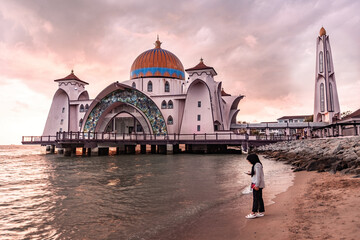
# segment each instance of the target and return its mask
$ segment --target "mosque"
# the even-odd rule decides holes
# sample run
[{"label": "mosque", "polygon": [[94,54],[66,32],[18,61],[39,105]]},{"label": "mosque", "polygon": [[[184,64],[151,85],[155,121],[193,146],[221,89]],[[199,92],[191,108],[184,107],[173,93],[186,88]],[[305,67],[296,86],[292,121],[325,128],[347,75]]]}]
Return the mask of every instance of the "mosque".
[{"label": "mosque", "polygon": [[161,47],[161,43],[158,37],[154,48],[141,53],[133,62],[130,72],[130,80],[112,83],[100,92],[94,99],[90,99],[89,95],[85,88],[88,83],[80,79],[71,70],[71,74],[63,78],[55,80],[59,87],[54,96],[42,136],[54,136],[58,132],[97,132],[127,134],[153,134],[157,135],[180,134],[226,133],[231,131],[231,124],[236,124],[236,117],[239,111],[238,106],[239,102],[244,96],[232,96],[224,91],[221,82],[215,81],[216,72],[214,68],[206,65],[202,58],[197,65],[184,71],[183,64],[176,55]]}]

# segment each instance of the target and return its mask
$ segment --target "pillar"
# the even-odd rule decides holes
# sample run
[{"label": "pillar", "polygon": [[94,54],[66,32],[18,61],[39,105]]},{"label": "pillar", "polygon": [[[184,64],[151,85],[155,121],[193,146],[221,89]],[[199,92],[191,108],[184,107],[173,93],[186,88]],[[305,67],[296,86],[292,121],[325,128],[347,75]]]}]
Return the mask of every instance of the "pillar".
[{"label": "pillar", "polygon": [[307,137],[310,138],[311,136],[311,130],[308,126],[307,131]]},{"label": "pillar", "polygon": [[285,131],[286,135],[289,136],[290,136],[290,128],[286,128]]},{"label": "pillar", "polygon": [[266,136],[270,136],[270,129],[268,128],[266,128],[265,131]]},{"label": "pillar", "polygon": [[70,147],[66,147],[68,148],[64,148],[64,156],[71,156],[71,155],[73,151],[74,150]]},{"label": "pillar", "polygon": [[173,148],[174,148],[172,144],[166,144],[166,154],[173,154]]},{"label": "pillar", "polygon": [[247,128],[246,131],[247,135],[250,135],[250,128]]},{"label": "pillar", "polygon": [[146,145],[142,145],[140,146],[141,150],[140,149],[141,154],[146,154]]},{"label": "pillar", "polygon": [[156,145],[151,145],[151,152],[152,154],[156,154]]},{"label": "pillar", "polygon": [[46,148],[46,154],[54,154],[55,152],[55,146],[53,145],[47,145]]},{"label": "pillar", "polygon": [[90,149],[91,155],[98,156],[99,154],[99,148],[98,147],[94,147],[96,148],[92,148],[91,151]]},{"label": "pillar", "polygon": [[167,145],[158,145],[158,153],[161,154],[166,154],[167,152]]},{"label": "pillar", "polygon": [[126,150],[126,153],[129,154],[135,154],[136,145],[127,145],[125,146]]},{"label": "pillar", "polygon": [[87,153],[86,151],[87,155],[87,156],[91,156],[92,153],[92,149],[91,148],[87,148]]},{"label": "pillar", "polygon": [[64,153],[64,149],[62,148],[58,148],[57,150],[58,154],[59,154],[63,155]]},{"label": "pillar", "polygon": [[180,152],[179,144],[175,144],[174,146],[173,144],[173,153],[176,154]]},{"label": "pillar", "polygon": [[338,126],[339,130],[338,128],[339,136],[341,136],[343,135],[342,129],[342,126],[340,125]]}]

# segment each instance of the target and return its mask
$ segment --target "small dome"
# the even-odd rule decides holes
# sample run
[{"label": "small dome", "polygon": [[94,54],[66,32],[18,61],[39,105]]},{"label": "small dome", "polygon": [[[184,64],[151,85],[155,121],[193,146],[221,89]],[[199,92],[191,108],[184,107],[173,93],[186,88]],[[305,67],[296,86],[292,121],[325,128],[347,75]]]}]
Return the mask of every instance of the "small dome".
[{"label": "small dome", "polygon": [[155,44],[155,48],[144,52],[137,57],[133,63],[131,68],[130,77],[132,79],[140,77],[166,77],[175,78],[179,79],[184,80],[185,76],[184,72],[184,68],[180,60],[171,52],[161,48],[161,43],[158,38]]},{"label": "small dome", "polygon": [[319,35],[320,37],[324,35],[326,35],[326,30],[322,27],[320,30]]}]

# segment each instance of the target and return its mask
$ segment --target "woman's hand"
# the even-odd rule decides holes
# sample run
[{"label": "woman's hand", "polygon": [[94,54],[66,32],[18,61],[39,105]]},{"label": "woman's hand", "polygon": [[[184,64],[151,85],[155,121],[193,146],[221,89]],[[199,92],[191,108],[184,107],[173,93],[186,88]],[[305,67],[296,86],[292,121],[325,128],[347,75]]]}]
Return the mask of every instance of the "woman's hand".
[{"label": "woman's hand", "polygon": [[260,188],[256,186],[255,185],[254,190],[258,191],[259,189]]}]

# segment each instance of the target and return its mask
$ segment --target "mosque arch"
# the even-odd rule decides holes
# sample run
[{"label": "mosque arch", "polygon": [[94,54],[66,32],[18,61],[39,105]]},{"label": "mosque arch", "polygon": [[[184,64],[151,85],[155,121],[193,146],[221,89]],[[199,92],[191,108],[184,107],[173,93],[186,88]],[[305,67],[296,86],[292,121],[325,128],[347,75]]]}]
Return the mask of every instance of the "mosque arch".
[{"label": "mosque arch", "polygon": [[[63,89],[59,88],[55,93],[53,99],[51,107],[50,106],[49,116],[54,116],[52,117],[47,119],[44,129],[44,130],[42,135],[46,136],[51,135],[56,135],[56,132],[60,130],[68,131],[69,129],[69,122],[70,118],[69,111],[69,95]],[[56,119],[60,119],[60,118],[64,119],[62,125],[60,125],[60,121],[56,121]],[[55,116],[59,117],[57,118],[53,117]]]},{"label": "mosque arch", "polygon": [[166,81],[164,85],[164,88],[165,92],[170,92],[170,86],[168,81]]},{"label": "mosque arch", "polygon": [[173,101],[171,100],[169,100],[168,105],[168,109],[173,109]]},{"label": "mosque arch", "polygon": [[167,104],[165,100],[163,100],[161,104],[161,109],[166,109],[167,108]]},{"label": "mosque arch", "polygon": [[85,111],[87,111],[89,109],[89,105],[87,103],[85,106]]},{"label": "mosque arch", "polygon": [[151,81],[149,81],[147,85],[147,90],[148,92],[152,92],[153,90],[153,85]]},{"label": "mosque arch", "polygon": [[327,49],[326,54],[327,64],[328,72],[331,72],[330,55],[328,50]]},{"label": "mosque arch", "polygon": [[[106,132],[127,133],[131,133],[142,132],[146,134],[151,134],[151,127],[145,116],[132,106],[128,104],[124,103],[116,103],[117,106],[112,110],[116,112],[114,112],[107,121],[103,122],[102,126],[100,126],[100,132]],[[123,124],[116,123],[118,118],[119,119],[121,119],[121,117],[119,118],[119,116],[124,114],[132,117],[133,125],[134,126],[117,126]],[[142,126],[140,127],[141,131],[138,131],[137,128],[138,125]],[[120,111],[116,111],[117,108]],[[134,110],[136,111],[131,111]],[[120,128],[122,127],[123,129]]]},{"label": "mosque arch", "polygon": [[329,97],[330,101],[330,110],[328,111],[333,111],[334,107],[333,106],[333,87],[331,81],[329,84],[329,89],[330,99]]},{"label": "mosque arch", "polygon": [[169,125],[173,125],[173,117],[170,115],[167,120],[167,124]]},{"label": "mosque arch", "polygon": [[79,109],[81,109],[78,111],[83,112],[85,111],[85,108],[83,104],[81,104]]},{"label": "mosque arch", "polygon": [[185,111],[182,120],[180,128],[180,132],[184,134],[193,133],[197,132],[193,125],[187,124],[192,122],[196,119],[198,114],[201,114],[201,118],[205,120],[201,124],[201,132],[213,132],[213,123],[214,121],[212,101],[213,101],[210,89],[206,82],[201,79],[195,79],[187,88],[185,104],[185,109],[193,109],[193,111]]},{"label": "mosque arch", "polygon": [[82,117],[79,122],[79,128],[81,129],[83,121]]},{"label": "mosque arch", "polygon": [[136,109],[140,113],[142,114],[149,124],[151,133],[156,134],[167,134],[167,129],[166,122],[160,110],[157,106],[153,101],[153,100],[143,93],[124,84],[123,84],[117,82],[110,85],[106,88],[98,95],[90,106],[89,111],[85,115],[84,119],[86,119],[85,123],[83,124],[82,131],[86,132],[90,132],[99,131],[102,125],[105,120],[106,115],[116,107],[124,103]]},{"label": "mosque arch", "polygon": [[87,91],[84,91],[79,95],[78,100],[83,101],[85,100],[89,100],[89,95]]},{"label": "mosque arch", "polygon": [[320,86],[320,111],[323,112],[325,111],[325,96],[324,87],[324,83],[321,83]]}]

